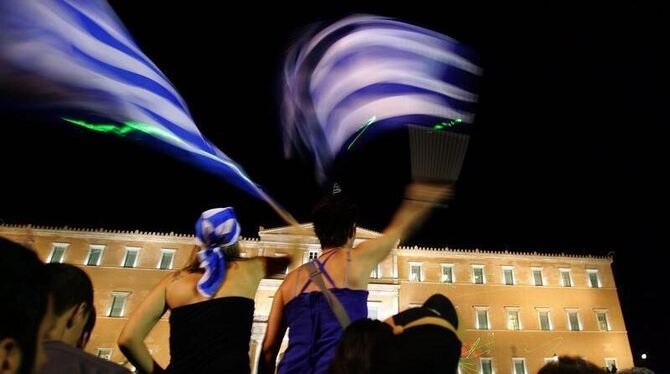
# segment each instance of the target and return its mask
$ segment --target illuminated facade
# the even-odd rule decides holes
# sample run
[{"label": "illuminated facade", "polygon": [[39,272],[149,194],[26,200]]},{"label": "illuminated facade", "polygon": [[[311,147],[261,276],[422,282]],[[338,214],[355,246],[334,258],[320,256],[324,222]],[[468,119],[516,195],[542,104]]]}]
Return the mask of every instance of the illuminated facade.
[{"label": "illuminated facade", "polygon": [[[458,311],[464,348],[460,368],[461,373],[534,373],[556,354],[581,356],[603,367],[614,362],[618,368],[632,367],[633,361],[611,267],[612,258],[471,250],[457,250],[446,248],[401,247],[395,249],[371,275],[368,306],[370,317],[384,319],[406,308],[419,305],[433,293],[443,293],[452,300]],[[98,321],[87,350],[93,353],[123,364],[127,362],[116,345],[116,340],[127,318],[158,281],[185,263],[194,247],[191,235],[0,225],[0,235],[32,247],[45,262],[59,261],[75,264],[83,268],[93,280]],[[259,230],[259,239],[241,239],[241,246],[246,256],[292,253],[296,259],[289,270],[319,255],[319,245],[310,225],[304,225],[302,230],[290,227]],[[282,279],[263,279],[256,296],[256,307],[250,351],[253,363],[258,355],[272,298]],[[169,360],[167,313],[146,339],[147,345],[158,362],[166,366]],[[379,233],[357,228],[357,241],[375,238]]]}]

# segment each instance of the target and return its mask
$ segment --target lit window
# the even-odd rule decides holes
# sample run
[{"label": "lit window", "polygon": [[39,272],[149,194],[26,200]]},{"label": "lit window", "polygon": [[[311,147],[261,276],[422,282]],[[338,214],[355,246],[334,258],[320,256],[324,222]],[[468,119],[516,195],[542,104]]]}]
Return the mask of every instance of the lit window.
[{"label": "lit window", "polygon": [[473,279],[473,283],[478,284],[485,284],[486,282],[484,270],[484,266],[482,265],[472,265],[473,275],[472,274]]},{"label": "lit window", "polygon": [[526,370],[525,359],[523,358],[513,358],[513,369],[514,369],[513,373],[516,374],[526,374]]},{"label": "lit window", "polygon": [[607,316],[607,311],[605,310],[597,310],[595,311],[597,323],[600,331],[609,331],[610,329],[609,322]]},{"label": "lit window", "polygon": [[422,272],[422,264],[420,263],[414,263],[410,262],[410,281],[414,281],[419,282],[423,281]]},{"label": "lit window", "polygon": [[133,247],[126,247],[126,252],[123,263],[123,266],[128,268],[132,268],[136,267],[139,252],[139,248]]},{"label": "lit window", "polygon": [[567,310],[568,324],[569,330],[572,331],[581,331],[581,325],[578,311],[574,310]]},{"label": "lit window", "polygon": [[544,279],[543,275],[542,268],[532,268],[531,271],[532,269],[533,284],[536,286],[544,286]]},{"label": "lit window", "polygon": [[570,269],[567,269],[563,268],[565,269],[560,269],[561,281],[561,285],[564,287],[572,287],[572,282],[571,273]]},{"label": "lit window", "polygon": [[127,298],[130,292],[112,292],[112,301],[109,314],[110,317],[123,317],[125,309]]},{"label": "lit window", "polygon": [[600,288],[601,286],[598,270],[592,269],[588,269],[587,272],[589,280],[590,287],[593,288]]},{"label": "lit window", "polygon": [[610,372],[614,372],[614,368],[618,368],[617,362],[616,358],[605,358],[605,363]]},{"label": "lit window", "polygon": [[480,330],[489,330],[490,328],[488,312],[488,307],[475,307],[476,317],[476,325],[475,327]]},{"label": "lit window", "polygon": [[490,358],[481,358],[480,361],[481,369],[481,373],[484,374],[493,374],[493,370],[492,359]]},{"label": "lit window", "polygon": [[90,245],[88,255],[85,263],[86,263],[87,266],[97,266],[100,264],[103,253],[105,246],[103,245]]},{"label": "lit window", "polygon": [[53,243],[52,246],[52,251],[47,262],[52,263],[62,263],[64,259],[64,255],[69,245],[69,243]]},{"label": "lit window", "polygon": [[540,330],[547,331],[553,330],[552,329],[550,317],[550,313],[548,309],[537,309],[539,321]]},{"label": "lit window", "polygon": [[161,257],[158,266],[159,269],[166,270],[172,269],[175,250],[171,249],[162,249],[161,252]]},{"label": "lit window", "polygon": [[441,282],[446,283],[454,283],[455,281],[454,277],[453,264],[441,264]]},{"label": "lit window", "polygon": [[514,268],[510,266],[503,266],[503,284],[508,285],[514,285],[515,283],[514,272]]},{"label": "lit window", "polygon": [[112,349],[110,348],[98,348],[96,353],[97,357],[102,358],[107,360],[111,360],[112,354]]},{"label": "lit window", "polygon": [[519,314],[519,309],[517,308],[507,308],[506,313],[507,311],[507,325],[508,329],[513,330],[521,330],[521,326]]}]

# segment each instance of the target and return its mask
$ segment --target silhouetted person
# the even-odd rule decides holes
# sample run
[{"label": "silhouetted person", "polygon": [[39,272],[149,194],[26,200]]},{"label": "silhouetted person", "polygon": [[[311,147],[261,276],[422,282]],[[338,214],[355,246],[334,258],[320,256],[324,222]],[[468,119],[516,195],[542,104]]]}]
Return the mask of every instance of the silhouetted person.
[{"label": "silhouetted person", "polygon": [[2,295],[2,304],[0,308],[0,372],[8,374],[18,373],[23,374],[33,373],[40,369],[44,362],[42,350],[42,342],[51,322],[48,290],[44,272],[44,265],[33,251],[6,239],[0,237],[0,295]]},{"label": "silhouetted person", "polygon": [[618,374],[655,374],[653,371],[647,368],[643,367],[632,367],[634,368],[625,369],[618,371]]},{"label": "silhouetted person", "polygon": [[384,321],[393,327],[394,337],[393,344],[387,344],[387,353],[375,362],[380,368],[374,372],[399,373],[456,373],[461,353],[462,343],[457,335],[458,321],[456,310],[451,302],[446,296],[439,294],[434,294],[420,307],[408,309]]},{"label": "silhouetted person", "polygon": [[259,284],[264,277],[284,272],[290,261],[288,257],[271,258],[267,257],[241,258],[239,246],[240,227],[232,208],[218,208],[204,211],[196,223],[196,246],[188,263],[183,269],[171,273],[158,283],[129,319],[119,337],[119,346],[130,362],[142,372],[151,373],[164,371],[154,359],[144,343],[145,338],[166,311],[170,309],[170,364],[165,371],[172,373],[244,373],[250,372],[249,347],[254,309],[254,300]]},{"label": "silhouetted person", "polygon": [[388,255],[398,242],[419,225],[435,205],[448,195],[451,190],[448,186],[415,183],[409,186],[405,199],[380,237],[362,242],[354,247],[357,222],[357,206],[336,187],[333,192],[320,201],[313,213],[314,230],[321,244],[321,253],[318,258],[290,272],[280,286],[275,295],[268,320],[259,366],[259,373],[274,373],[276,360],[285,332],[289,329],[288,347],[278,366],[278,374],[298,373],[302,374],[327,373],[346,324],[367,317],[368,284],[372,270]]},{"label": "silhouetted person", "polygon": [[51,293],[54,301],[53,316],[53,325],[47,335],[48,340],[43,343],[47,361],[41,372],[42,374],[59,373],[79,374],[90,373],[100,374],[105,373],[129,373],[126,369],[112,362],[83,351],[85,344],[90,338],[90,334],[95,322],[95,310],[93,306],[93,285],[87,274],[80,268],[71,264],[49,263],[45,267]]},{"label": "silhouetted person", "polygon": [[566,356],[559,356],[558,360],[545,364],[538,372],[538,374],[605,374],[607,371],[588,361],[578,357]]},{"label": "silhouetted person", "polygon": [[374,373],[375,365],[374,363],[382,352],[393,339],[393,333],[391,327],[387,324],[378,320],[373,320],[366,318],[353,322],[347,327],[342,336],[331,364],[330,374],[369,374]]}]

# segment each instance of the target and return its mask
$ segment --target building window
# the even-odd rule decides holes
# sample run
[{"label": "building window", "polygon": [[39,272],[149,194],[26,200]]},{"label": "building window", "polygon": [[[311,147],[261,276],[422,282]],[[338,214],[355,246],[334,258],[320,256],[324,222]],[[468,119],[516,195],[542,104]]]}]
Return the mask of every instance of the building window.
[{"label": "building window", "polygon": [[605,310],[597,310],[595,311],[597,323],[600,331],[608,331],[611,329],[610,328],[607,316],[607,311]]},{"label": "building window", "polygon": [[474,284],[485,284],[486,282],[484,271],[484,265],[472,265],[472,271],[473,269],[472,275]]},{"label": "building window", "polygon": [[112,301],[109,314],[110,317],[123,317],[125,309],[127,298],[130,292],[112,292]]},{"label": "building window", "polygon": [[519,313],[519,309],[517,308],[506,308],[507,320],[507,328],[510,330],[521,330],[521,326]]},{"label": "building window", "polygon": [[368,311],[368,318],[374,320],[379,319],[379,311],[381,303],[382,302],[376,302],[372,301],[374,302],[369,302],[367,303]]},{"label": "building window", "polygon": [[158,266],[159,269],[168,270],[168,269],[172,269],[175,250],[171,249],[162,249],[161,252],[161,257]]},{"label": "building window", "polygon": [[492,359],[490,358],[481,358],[480,361],[481,370],[480,370],[482,374],[493,374],[493,370]]},{"label": "building window", "polygon": [[561,281],[561,285],[564,287],[572,287],[572,284],[571,273],[570,269],[560,269]]},{"label": "building window", "polygon": [[589,280],[590,287],[593,288],[600,288],[601,286],[598,270],[592,269],[588,269],[587,272]]},{"label": "building window", "polygon": [[105,246],[103,245],[90,245],[88,255],[85,263],[86,263],[87,266],[97,266],[100,264],[102,256]]},{"label": "building window", "polygon": [[410,262],[410,281],[415,281],[419,282],[423,281],[422,272],[422,264],[420,263],[416,263]]},{"label": "building window", "polygon": [[318,258],[319,254],[319,250],[309,250],[308,257],[308,261],[312,261]]},{"label": "building window", "polygon": [[380,264],[376,264],[371,273],[370,278],[378,279],[381,278],[381,271]]},{"label": "building window", "polygon": [[569,330],[572,331],[581,331],[581,325],[578,311],[574,310],[567,310],[568,324]]},{"label": "building window", "polygon": [[488,307],[477,307],[475,308],[476,316],[476,329],[483,330],[489,330],[490,328],[489,320],[488,315]]},{"label": "building window", "polygon": [[617,361],[616,358],[605,358],[605,364],[607,368],[610,372],[614,372],[614,370],[612,369],[616,368],[618,369]]},{"label": "building window", "polygon": [[454,277],[453,264],[441,264],[441,282],[446,283],[454,283],[455,281]]},{"label": "building window", "polygon": [[62,263],[64,259],[64,255],[69,245],[69,243],[53,243],[52,246],[52,251],[47,262],[52,263]]},{"label": "building window", "polygon": [[140,248],[134,247],[126,247],[126,253],[123,262],[123,267],[132,268],[136,267],[136,265]]},{"label": "building window", "polygon": [[513,373],[516,374],[526,374],[526,370],[525,359],[523,358],[513,358]]},{"label": "building window", "polygon": [[539,321],[540,330],[547,331],[551,331],[552,327],[550,318],[550,314],[549,310],[545,309],[537,309]]},{"label": "building window", "polygon": [[102,358],[107,360],[111,360],[112,354],[112,349],[110,348],[98,348],[96,353],[97,357]]},{"label": "building window", "polygon": [[532,268],[531,271],[532,271],[533,283],[536,286],[544,286],[544,279],[543,275],[542,268]]},{"label": "building window", "polygon": [[503,284],[508,285],[514,285],[515,283],[514,272],[514,268],[511,266],[503,266]]}]

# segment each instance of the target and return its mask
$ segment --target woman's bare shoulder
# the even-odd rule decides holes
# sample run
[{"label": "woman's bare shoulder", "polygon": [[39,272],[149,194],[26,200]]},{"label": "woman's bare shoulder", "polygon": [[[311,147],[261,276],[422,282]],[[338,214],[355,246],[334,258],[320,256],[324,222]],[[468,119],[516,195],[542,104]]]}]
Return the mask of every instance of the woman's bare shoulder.
[{"label": "woman's bare shoulder", "polygon": [[305,269],[303,264],[292,270],[286,275],[279,288],[286,297],[292,296],[295,292],[296,287],[300,287],[302,283],[306,282],[307,276],[307,272],[303,270]]},{"label": "woman's bare shoulder", "polygon": [[192,273],[184,271],[176,271],[166,276],[161,283],[165,289],[166,300],[169,307],[172,308],[191,303],[194,298],[198,296],[195,291],[197,282],[201,275],[197,273]]}]

